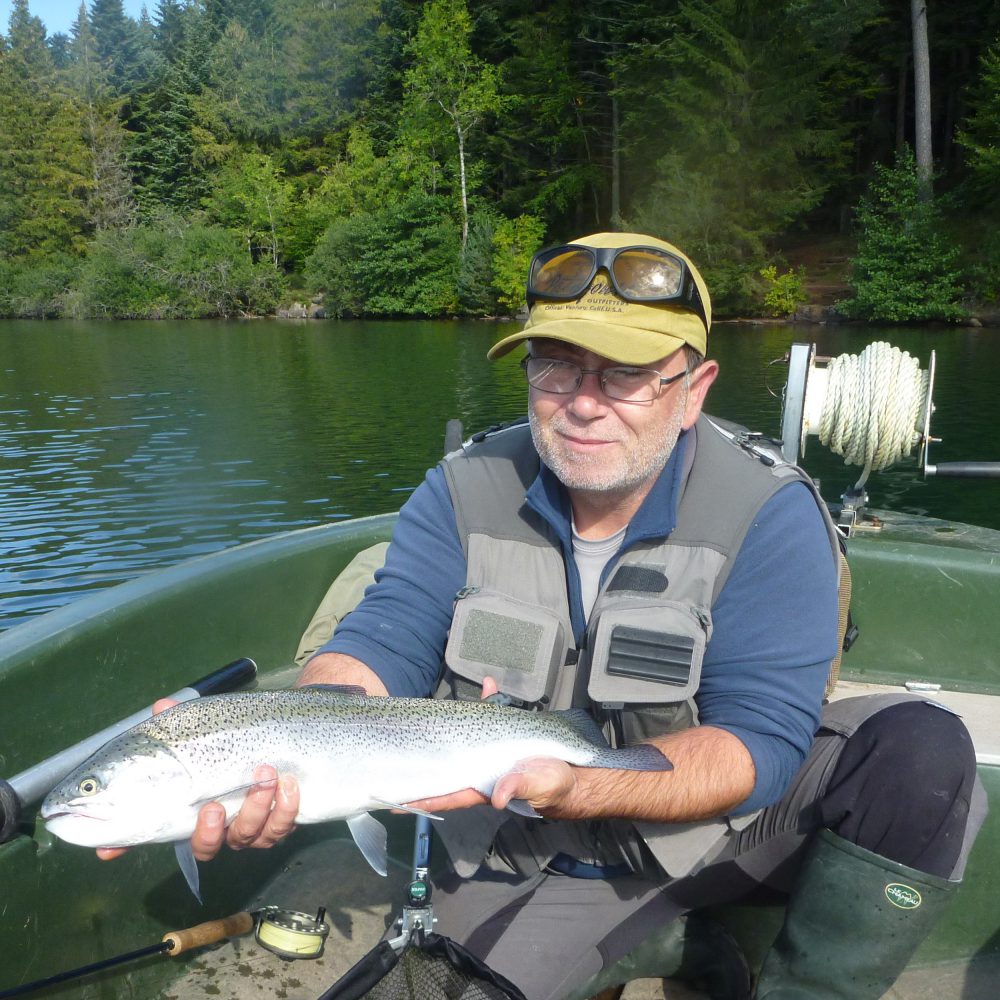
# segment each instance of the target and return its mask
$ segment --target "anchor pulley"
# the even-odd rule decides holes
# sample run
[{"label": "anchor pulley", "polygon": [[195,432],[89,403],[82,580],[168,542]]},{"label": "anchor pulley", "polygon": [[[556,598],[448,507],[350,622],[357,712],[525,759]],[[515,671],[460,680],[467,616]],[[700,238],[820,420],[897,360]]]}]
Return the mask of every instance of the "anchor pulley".
[{"label": "anchor pulley", "polygon": [[887,468],[912,455],[915,448],[919,450],[917,462],[924,476],[1000,478],[1000,462],[955,462],[930,464],[929,445],[941,442],[931,434],[936,356],[931,350],[928,368],[921,371],[919,360],[885,342],[870,343],[859,355],[817,356],[815,344],[793,344],[787,356],[789,371],[784,394],[781,427],[782,453],[786,460],[799,465],[805,452],[807,437],[813,435],[848,464],[863,467],[857,483],[845,493],[841,526],[849,533],[868,499],[863,488],[870,474]]}]

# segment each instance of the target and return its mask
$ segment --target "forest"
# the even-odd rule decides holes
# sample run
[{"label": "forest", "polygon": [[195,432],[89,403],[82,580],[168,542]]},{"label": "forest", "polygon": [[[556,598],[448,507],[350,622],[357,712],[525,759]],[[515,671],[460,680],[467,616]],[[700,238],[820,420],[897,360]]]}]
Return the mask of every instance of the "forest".
[{"label": "forest", "polygon": [[135,21],[116,0],[82,2],[69,34],[48,35],[26,0],[14,0],[0,56],[0,317],[157,318],[270,315],[296,301],[327,317],[509,316],[521,306],[528,259],[539,247],[605,229],[647,232],[680,246],[707,276],[718,315],[790,315],[805,298],[806,273],[790,251],[805,242],[829,240],[848,248],[851,290],[834,308],[838,316],[887,321],[961,320],[998,301],[1000,281],[1000,4],[982,0],[158,0]]}]

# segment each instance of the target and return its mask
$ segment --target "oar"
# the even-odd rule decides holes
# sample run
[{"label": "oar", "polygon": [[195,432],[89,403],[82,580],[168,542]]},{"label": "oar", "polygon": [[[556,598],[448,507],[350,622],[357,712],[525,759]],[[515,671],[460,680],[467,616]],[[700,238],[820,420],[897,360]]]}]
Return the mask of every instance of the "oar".
[{"label": "oar", "polygon": [[[112,738],[151,716],[153,710],[151,705],[36,764],[7,781],[0,779],[0,845],[13,837],[19,822],[21,810],[40,801],[56,783]],[[168,696],[175,701],[185,701],[204,696],[234,690],[247,684],[256,677],[257,667],[254,661],[248,658],[240,658]]]},{"label": "oar", "polygon": [[228,938],[245,934],[252,930],[255,922],[254,914],[244,911],[222,919],[206,922],[187,929],[168,932],[160,943],[152,945],[45,978],[0,991],[0,1000],[5,1000],[72,979],[77,978],[150,955],[166,953],[173,957],[193,948],[215,943]]}]

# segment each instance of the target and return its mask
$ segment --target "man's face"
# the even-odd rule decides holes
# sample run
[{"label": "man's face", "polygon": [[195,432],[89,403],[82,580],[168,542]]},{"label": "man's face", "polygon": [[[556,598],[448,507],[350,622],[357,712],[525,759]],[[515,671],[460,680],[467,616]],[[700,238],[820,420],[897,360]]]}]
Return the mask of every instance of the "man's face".
[{"label": "man's face", "polygon": [[[597,374],[585,375],[579,388],[571,394],[555,394],[529,388],[529,415],[533,440],[541,458],[569,490],[626,497],[633,493],[645,493],[666,463],[682,429],[691,427],[700,412],[702,400],[717,371],[714,362],[707,362],[688,377],[662,387],[657,399],[641,403],[614,400],[604,395]],[[599,370],[616,366],[616,362],[561,341],[537,339],[531,342],[531,355],[572,362],[587,370]],[[686,359],[682,349],[648,366],[666,376],[685,371]]]}]

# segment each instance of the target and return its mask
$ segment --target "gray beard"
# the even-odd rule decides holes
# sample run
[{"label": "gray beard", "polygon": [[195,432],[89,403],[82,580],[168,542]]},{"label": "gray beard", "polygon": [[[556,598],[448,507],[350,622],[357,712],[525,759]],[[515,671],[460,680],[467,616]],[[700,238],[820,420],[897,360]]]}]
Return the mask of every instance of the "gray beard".
[{"label": "gray beard", "polygon": [[686,391],[661,439],[640,442],[640,446],[627,452],[614,467],[608,468],[605,460],[597,459],[588,460],[585,456],[569,457],[559,448],[551,419],[545,426],[539,422],[533,409],[529,408],[529,423],[534,445],[542,461],[570,491],[587,494],[604,505],[612,505],[622,499],[626,499],[642,487],[652,482],[662,471],[674,448],[681,432],[687,397]]}]

